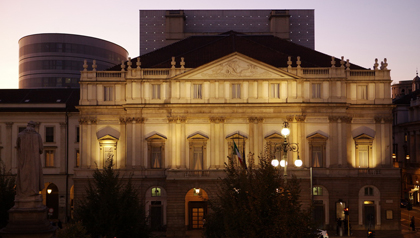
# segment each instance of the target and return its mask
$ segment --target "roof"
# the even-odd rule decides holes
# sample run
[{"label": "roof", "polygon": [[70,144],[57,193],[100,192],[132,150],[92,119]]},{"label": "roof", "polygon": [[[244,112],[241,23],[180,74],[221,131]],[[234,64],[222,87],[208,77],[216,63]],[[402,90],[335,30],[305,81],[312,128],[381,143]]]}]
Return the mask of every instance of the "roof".
[{"label": "roof", "polygon": [[58,89],[0,89],[0,112],[15,112],[38,111],[46,112],[50,111],[59,112],[77,112],[76,106],[79,104],[80,93],[80,89],[62,89],[56,88]]},{"label": "roof", "polygon": [[416,100],[419,96],[420,98],[420,90],[416,90],[416,91],[410,93],[402,96],[393,100],[393,104],[399,105],[406,104],[410,105],[411,100]]},{"label": "roof", "polygon": [[[235,52],[237,52],[276,67],[287,67],[288,56],[291,56],[292,66],[296,66],[297,57],[300,56],[301,64],[302,67],[331,67],[331,56],[291,42],[271,35],[248,35],[232,31],[216,35],[191,36],[187,38],[146,54],[140,56],[142,68],[171,68],[171,57],[174,57],[178,67],[182,56],[184,59],[186,68],[195,68]],[[121,65],[117,65],[107,70],[112,71],[121,71]],[[367,69],[354,64],[351,64],[350,69]],[[339,68],[341,59],[335,58],[335,66]],[[131,60],[134,68],[138,57]]]}]

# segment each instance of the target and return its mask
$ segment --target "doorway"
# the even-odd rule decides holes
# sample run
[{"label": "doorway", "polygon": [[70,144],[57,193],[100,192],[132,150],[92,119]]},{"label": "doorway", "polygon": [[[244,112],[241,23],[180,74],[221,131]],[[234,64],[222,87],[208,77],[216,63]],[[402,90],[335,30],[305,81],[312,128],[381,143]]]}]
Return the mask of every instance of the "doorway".
[{"label": "doorway", "polygon": [[375,208],[374,204],[364,204],[363,208],[364,210],[364,226],[369,229],[374,229],[375,225]]},{"label": "doorway", "polygon": [[207,202],[203,201],[192,201],[188,203],[189,213],[189,229],[191,230],[198,229],[202,229],[204,223],[203,219],[204,219],[207,213]]}]

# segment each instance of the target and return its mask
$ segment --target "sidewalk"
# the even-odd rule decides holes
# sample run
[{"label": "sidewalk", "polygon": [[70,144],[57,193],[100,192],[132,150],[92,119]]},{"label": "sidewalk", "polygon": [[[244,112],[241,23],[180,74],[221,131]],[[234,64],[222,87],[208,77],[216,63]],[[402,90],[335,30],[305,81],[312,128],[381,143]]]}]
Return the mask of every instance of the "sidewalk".
[{"label": "sidewalk", "polygon": [[[392,231],[386,231],[380,230],[382,231],[375,231],[375,238],[397,238],[420,237],[420,232],[410,231],[406,230],[400,231],[396,230]],[[353,234],[349,237],[355,238],[367,238],[367,231],[365,230],[362,230],[358,231],[353,231]],[[335,232],[329,232],[329,237],[332,238],[341,238],[348,237],[347,235],[343,235],[342,237],[338,236],[335,235]]]}]

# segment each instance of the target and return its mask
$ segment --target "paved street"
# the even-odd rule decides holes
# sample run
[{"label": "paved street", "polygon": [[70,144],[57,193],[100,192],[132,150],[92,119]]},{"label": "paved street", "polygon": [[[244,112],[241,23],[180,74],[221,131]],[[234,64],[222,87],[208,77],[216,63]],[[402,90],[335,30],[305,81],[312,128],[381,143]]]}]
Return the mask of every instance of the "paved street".
[{"label": "paved street", "polygon": [[[416,206],[412,209],[414,210],[409,211],[405,208],[401,208],[401,231],[376,231],[376,238],[416,238],[420,237],[420,207]],[[366,238],[367,236],[366,231],[354,231],[352,236],[350,237],[362,238]],[[410,221],[409,217],[411,217],[412,216],[416,217],[415,218],[415,223],[417,228],[419,228],[417,231],[411,231],[411,227],[409,227]],[[337,238],[334,233],[330,233],[330,238]]]}]

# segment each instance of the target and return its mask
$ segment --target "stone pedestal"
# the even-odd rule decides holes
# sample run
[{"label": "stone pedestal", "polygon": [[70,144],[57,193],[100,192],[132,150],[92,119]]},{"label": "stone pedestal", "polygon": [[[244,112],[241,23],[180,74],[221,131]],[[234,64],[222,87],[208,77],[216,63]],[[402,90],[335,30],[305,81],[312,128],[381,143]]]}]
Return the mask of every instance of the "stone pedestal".
[{"label": "stone pedestal", "polygon": [[47,207],[42,204],[42,199],[41,195],[23,199],[15,198],[15,206],[9,210],[9,222],[6,227],[0,230],[0,236],[4,238],[50,238],[54,237],[56,227],[52,226],[47,217]]}]

